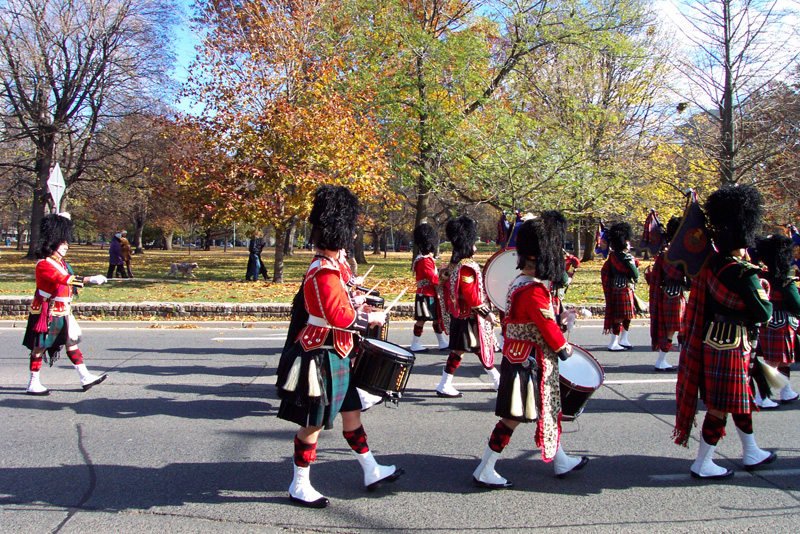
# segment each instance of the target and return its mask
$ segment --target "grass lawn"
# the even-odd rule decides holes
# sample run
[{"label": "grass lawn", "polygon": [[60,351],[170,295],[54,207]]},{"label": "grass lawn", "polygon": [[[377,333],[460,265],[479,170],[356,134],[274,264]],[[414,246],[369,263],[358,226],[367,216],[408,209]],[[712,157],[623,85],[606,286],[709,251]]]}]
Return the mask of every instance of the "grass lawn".
[{"label": "grass lawn", "polygon": [[[101,286],[90,286],[80,291],[78,302],[143,302],[147,301],[196,302],[289,302],[297,291],[299,283],[313,255],[311,251],[296,251],[294,256],[285,259],[284,284],[275,284],[271,282],[248,282],[244,281],[248,254],[244,247],[224,251],[220,248],[204,251],[182,249],[171,251],[149,250],[133,257],[132,268],[135,279],[114,281]],[[412,302],[415,284],[410,268],[412,252],[391,252],[386,256],[367,253],[366,260],[375,266],[364,284],[369,287],[382,280],[379,291],[390,300],[407,288],[403,301]],[[34,288],[33,276],[35,262],[23,259],[24,253],[0,246],[0,296],[32,295]],[[566,300],[571,303],[584,304],[603,304],[603,297],[599,272],[603,261],[586,262],[578,269]],[[101,250],[98,246],[75,245],[70,248],[67,259],[77,275],[106,274],[108,266],[108,249]],[[195,262],[200,265],[195,271],[198,280],[167,279],[166,274],[171,262]],[[475,259],[482,265],[492,255],[493,247],[481,245]],[[274,253],[266,248],[262,255],[271,274]],[[647,287],[642,278],[637,288],[637,294],[647,301]],[[449,258],[449,252],[443,252],[440,265]],[[370,266],[360,266],[359,271],[363,273]]]}]

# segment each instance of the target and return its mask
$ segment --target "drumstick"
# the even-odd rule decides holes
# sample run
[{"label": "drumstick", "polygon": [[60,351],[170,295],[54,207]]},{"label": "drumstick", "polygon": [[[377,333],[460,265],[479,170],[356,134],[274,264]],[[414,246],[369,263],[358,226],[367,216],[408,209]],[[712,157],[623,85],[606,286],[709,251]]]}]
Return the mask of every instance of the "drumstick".
[{"label": "drumstick", "polygon": [[372,288],[367,291],[365,295],[369,295],[376,290],[377,287],[381,284],[383,280],[381,280],[372,287]]},{"label": "drumstick", "polygon": [[388,315],[389,312],[406,292],[408,288],[404,288],[401,292],[396,298],[389,306],[384,309],[384,313]]},{"label": "drumstick", "polygon": [[362,284],[366,279],[367,277],[374,268],[375,265],[372,265],[368,270],[362,277]]}]

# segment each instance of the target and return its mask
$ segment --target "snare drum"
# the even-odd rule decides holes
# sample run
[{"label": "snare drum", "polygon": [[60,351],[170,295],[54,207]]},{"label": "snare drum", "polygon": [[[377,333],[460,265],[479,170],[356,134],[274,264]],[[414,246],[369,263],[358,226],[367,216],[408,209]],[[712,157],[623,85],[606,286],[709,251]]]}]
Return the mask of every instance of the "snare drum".
[{"label": "snare drum", "polygon": [[564,361],[559,360],[559,369],[560,395],[562,407],[562,421],[571,421],[577,418],[583,411],[590,397],[602,384],[605,378],[604,372],[598,361],[589,353],[575,344],[571,344],[572,348],[572,356]]},{"label": "snare drum", "polygon": [[[371,339],[376,339],[384,341],[388,341],[389,316],[387,315],[383,325],[370,325],[367,330],[364,337]],[[365,301],[367,305],[373,308],[380,309],[384,309],[384,299],[381,297],[370,295],[365,297]]]},{"label": "snare drum", "polygon": [[359,354],[353,372],[353,379],[356,387],[391,400],[400,399],[405,389],[415,360],[414,354],[396,345],[385,341],[374,339],[363,339],[359,347]]}]

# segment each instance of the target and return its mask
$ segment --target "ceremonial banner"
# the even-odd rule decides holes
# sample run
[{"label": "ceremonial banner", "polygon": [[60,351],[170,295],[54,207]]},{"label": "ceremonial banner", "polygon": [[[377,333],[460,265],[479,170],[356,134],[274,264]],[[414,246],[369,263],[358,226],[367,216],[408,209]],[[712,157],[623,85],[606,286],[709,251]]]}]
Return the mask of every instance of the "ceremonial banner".
[{"label": "ceremonial banner", "polygon": [[55,166],[51,169],[48,181],[47,182],[49,191],[53,199],[55,210],[56,212],[60,211],[60,202],[65,190],[65,184],[62,172],[58,163],[56,162]]},{"label": "ceremonial banner", "polygon": [[607,229],[601,220],[596,231],[596,239],[595,254],[601,254],[604,258],[608,258],[609,249]]},{"label": "ceremonial banner", "polygon": [[679,227],[673,239],[667,252],[666,259],[670,264],[677,266],[682,265],[686,275],[695,279],[706,264],[714,250],[708,230],[705,224],[705,216],[699,204],[698,196],[692,190],[688,195],[687,204]]},{"label": "ceremonial banner", "polygon": [[652,255],[656,255],[659,251],[664,241],[664,231],[663,226],[658,219],[656,211],[652,208],[644,223],[644,227],[640,247],[648,249]]}]

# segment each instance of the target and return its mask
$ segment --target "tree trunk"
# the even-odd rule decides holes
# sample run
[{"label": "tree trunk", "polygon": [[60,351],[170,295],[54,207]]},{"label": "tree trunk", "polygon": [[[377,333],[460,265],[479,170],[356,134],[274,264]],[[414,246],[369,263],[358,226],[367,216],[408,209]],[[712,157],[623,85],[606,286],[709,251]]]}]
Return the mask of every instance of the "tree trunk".
[{"label": "tree trunk", "polygon": [[35,166],[37,176],[33,194],[33,200],[31,208],[30,233],[28,252],[25,257],[27,259],[35,259],[35,250],[39,240],[41,222],[45,212],[45,208],[49,194],[47,183],[49,177],[55,140],[53,134],[45,134],[40,146],[37,146],[37,158]]},{"label": "tree trunk", "polygon": [[288,220],[281,223],[275,227],[275,255],[273,269],[273,283],[284,283],[284,244],[288,222]]},{"label": "tree trunk", "polygon": [[360,227],[357,229],[357,233],[354,246],[354,254],[356,262],[363,265],[368,263],[365,257],[364,250],[364,229]]},{"label": "tree trunk", "polygon": [[373,227],[371,230],[373,244],[373,248],[372,255],[380,255],[381,251],[381,234]]},{"label": "tree trunk", "polygon": [[581,257],[580,242],[580,234],[581,236],[580,227],[580,221],[578,220],[573,227],[572,233],[573,249],[572,254],[576,257]]},{"label": "tree trunk", "polygon": [[720,160],[720,177],[722,186],[736,182],[734,158],[737,150],[734,137],[734,105],[733,101],[734,93],[732,85],[733,81],[731,50],[732,31],[731,26],[730,0],[723,0],[723,17],[724,69],[724,83],[722,107],[720,114],[721,123],[720,128],[721,137]]},{"label": "tree trunk", "polygon": [[584,234],[585,247],[583,256],[581,260],[583,262],[592,261],[595,256],[594,252],[595,236],[596,227],[591,224],[587,224]]},{"label": "tree trunk", "polygon": [[144,250],[142,244],[142,236],[145,223],[146,215],[145,213],[138,213],[135,218],[134,242],[132,244],[135,249],[135,254],[143,254]]},{"label": "tree trunk", "polygon": [[285,256],[290,256],[290,257],[294,255],[294,243],[298,219],[298,216],[293,216],[289,219],[288,226],[286,232],[286,236],[284,246],[284,252]]},{"label": "tree trunk", "polygon": [[164,245],[164,249],[170,251],[173,249],[172,245],[173,235],[174,237],[174,232],[170,231],[170,232],[165,233],[164,238],[165,242]]}]

